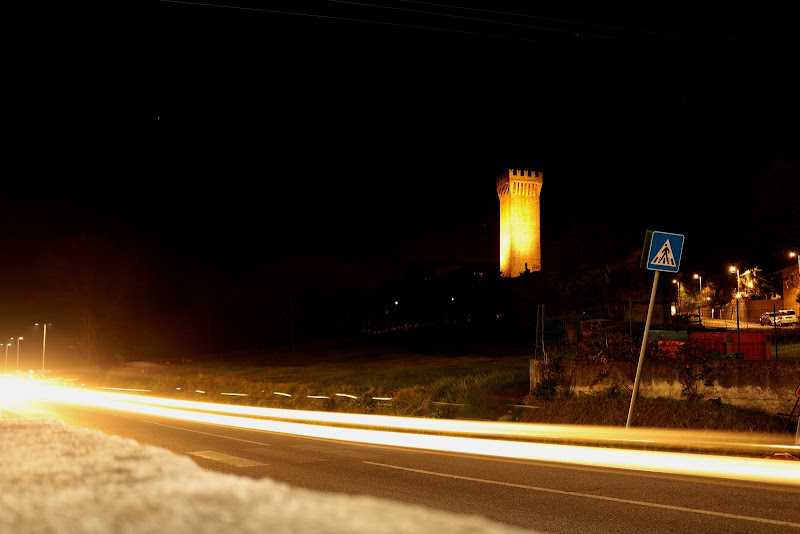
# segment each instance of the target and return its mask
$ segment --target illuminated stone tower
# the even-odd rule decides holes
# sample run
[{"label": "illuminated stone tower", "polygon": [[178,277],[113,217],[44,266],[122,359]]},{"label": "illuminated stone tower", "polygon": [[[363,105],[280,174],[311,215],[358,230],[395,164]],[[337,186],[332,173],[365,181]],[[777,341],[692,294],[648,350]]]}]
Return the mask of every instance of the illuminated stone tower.
[{"label": "illuminated stone tower", "polygon": [[500,206],[500,269],[502,277],[517,277],[527,269],[533,271],[541,271],[540,210],[540,203],[539,199],[543,182],[543,173],[512,169],[498,177],[496,183]]}]

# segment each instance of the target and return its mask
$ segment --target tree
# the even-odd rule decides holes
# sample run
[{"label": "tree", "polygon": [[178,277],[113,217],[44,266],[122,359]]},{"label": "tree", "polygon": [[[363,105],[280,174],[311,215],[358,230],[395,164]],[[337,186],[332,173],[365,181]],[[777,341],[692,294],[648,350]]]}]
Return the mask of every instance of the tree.
[{"label": "tree", "polygon": [[136,255],[104,238],[97,236],[81,236],[52,243],[45,247],[44,268],[55,306],[49,313],[50,317],[60,313],[65,323],[75,320],[76,340],[80,355],[86,360],[94,362],[108,360],[131,345],[139,318],[133,309],[144,303],[147,271]]},{"label": "tree", "polygon": [[741,290],[743,297],[747,300],[755,300],[768,299],[777,292],[774,280],[770,277],[758,266],[741,273]]},{"label": "tree", "polygon": [[[694,309],[709,305],[715,305],[717,302],[718,284],[712,281],[703,279],[702,290],[698,283],[682,283],[680,289],[680,296],[682,304],[690,307]],[[723,297],[721,304],[729,303],[729,299]]]}]

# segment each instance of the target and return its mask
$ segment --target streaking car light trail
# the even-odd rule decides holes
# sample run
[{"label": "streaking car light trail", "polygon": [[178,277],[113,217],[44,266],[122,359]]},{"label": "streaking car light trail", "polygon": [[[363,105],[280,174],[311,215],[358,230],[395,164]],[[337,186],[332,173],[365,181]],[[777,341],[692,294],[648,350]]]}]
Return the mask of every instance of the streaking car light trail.
[{"label": "streaking car light trail", "polygon": [[[604,444],[658,446],[662,447],[679,446],[683,449],[695,448],[707,451],[722,448],[730,450],[762,453],[766,450],[800,452],[800,447],[792,446],[788,434],[783,441],[773,434],[738,433],[705,431],[654,429],[625,429],[607,426],[587,426],[508,423],[481,421],[448,420],[285,409],[234,405],[104,392],[93,392],[96,399],[111,399],[142,404],[230,414],[273,418],[288,421],[356,426],[387,429],[472,435],[530,440],[569,440],[575,442],[600,442]],[[21,389],[18,381],[12,381],[12,391],[18,392],[10,397],[19,400],[18,396],[32,393],[31,387],[42,383],[25,380]],[[56,390],[60,401],[68,400],[75,388],[61,388]],[[121,388],[101,388],[107,390],[121,391]],[[99,400],[94,405],[102,405]]]},{"label": "streaking car light trail", "polygon": [[553,425],[434,419],[301,410],[246,406],[143,396],[108,392],[99,397],[149,405],[258,417],[264,417],[299,422],[343,425],[422,432],[433,432],[519,439],[560,440],[625,445],[677,446],[683,449],[693,447],[707,451],[717,449],[733,450],[742,452],[753,451],[760,453],[767,449],[785,453],[787,448],[799,451],[797,447],[791,448],[789,435],[783,443],[775,443],[777,436],[770,434],[740,434],[725,432],[669,430],[665,429],[626,429],[604,426]]},{"label": "streaking car light trail", "polygon": [[[655,472],[785,484],[800,487],[800,462],[793,462],[711,455],[539,443],[518,440],[522,438],[550,437],[558,432],[566,436],[566,430],[561,426],[508,424],[484,422],[441,420],[271,409],[156,398],[117,393],[92,391],[60,386],[27,382],[26,387],[17,389],[16,393],[32,399],[93,406],[201,423],[343,441],[527,460],[534,460]],[[628,434],[632,441],[641,442],[650,431],[644,430],[634,436],[621,429],[601,429],[607,437],[615,431]],[[322,425],[332,423],[394,429],[390,432],[370,429]],[[594,427],[569,427],[578,435],[587,435],[598,430]],[[481,437],[416,433],[408,431],[473,434]],[[777,445],[773,447],[797,454],[800,447],[789,445]],[[253,417],[270,417],[274,419],[259,419]],[[276,420],[288,417],[293,421]]]}]

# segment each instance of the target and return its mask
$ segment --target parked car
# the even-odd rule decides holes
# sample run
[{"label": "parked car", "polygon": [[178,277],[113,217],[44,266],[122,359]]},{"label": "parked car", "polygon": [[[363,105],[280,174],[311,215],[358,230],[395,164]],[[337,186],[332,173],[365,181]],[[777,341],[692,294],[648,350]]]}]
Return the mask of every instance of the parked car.
[{"label": "parked car", "polygon": [[783,326],[793,326],[798,324],[798,318],[794,310],[780,310],[777,312],[766,312],[762,314],[759,321],[761,325],[776,326],[774,325]]},{"label": "parked car", "polygon": [[773,326],[775,323],[775,319],[776,313],[772,312],[766,312],[761,315],[759,322],[763,326]]},{"label": "parked car", "polygon": [[798,325],[798,318],[794,310],[779,310],[778,324],[788,326],[794,326]]}]

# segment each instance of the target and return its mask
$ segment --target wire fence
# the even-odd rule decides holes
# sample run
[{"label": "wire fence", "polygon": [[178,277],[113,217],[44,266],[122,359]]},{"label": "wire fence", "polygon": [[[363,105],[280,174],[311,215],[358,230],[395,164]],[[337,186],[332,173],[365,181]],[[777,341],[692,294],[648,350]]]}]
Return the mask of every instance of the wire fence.
[{"label": "wire fence", "polygon": [[[741,309],[737,320],[736,312],[731,313],[729,309],[681,309],[679,314],[674,308],[654,307],[649,334],[649,340],[664,340],[668,342],[696,341],[703,344],[709,357],[741,357],[749,359],[800,358],[800,326],[784,326],[760,323],[761,311],[756,312],[752,304],[747,315],[743,314]],[[547,316],[542,305],[537,312],[534,358],[545,359],[552,357],[583,358],[590,357],[598,342],[606,344],[605,348],[612,351],[615,346],[630,345],[613,342],[628,339],[639,348],[643,337],[648,303],[631,303],[611,311],[557,316]]]}]

